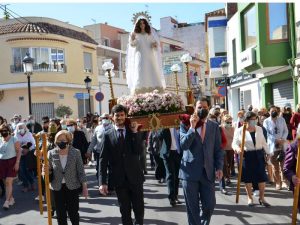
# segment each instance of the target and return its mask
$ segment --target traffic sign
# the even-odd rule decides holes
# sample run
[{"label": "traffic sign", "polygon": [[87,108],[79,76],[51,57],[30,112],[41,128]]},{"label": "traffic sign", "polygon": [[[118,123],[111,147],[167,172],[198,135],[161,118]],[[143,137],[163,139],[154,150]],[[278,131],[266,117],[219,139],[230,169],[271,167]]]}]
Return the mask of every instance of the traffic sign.
[{"label": "traffic sign", "polygon": [[219,87],[218,90],[218,94],[223,97],[226,96],[226,90],[224,86],[223,87]]},{"label": "traffic sign", "polygon": [[75,93],[74,97],[77,99],[89,99],[89,93]]},{"label": "traffic sign", "polygon": [[102,101],[104,98],[104,94],[101,92],[97,92],[95,95],[95,99],[98,101]]}]

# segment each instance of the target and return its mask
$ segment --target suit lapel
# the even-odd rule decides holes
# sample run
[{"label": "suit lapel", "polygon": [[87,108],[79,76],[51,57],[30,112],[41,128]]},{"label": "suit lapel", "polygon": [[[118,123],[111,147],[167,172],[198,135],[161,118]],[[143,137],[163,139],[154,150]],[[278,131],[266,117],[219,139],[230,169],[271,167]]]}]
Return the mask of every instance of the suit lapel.
[{"label": "suit lapel", "polygon": [[[69,165],[72,160],[76,160],[72,158],[74,158],[73,155],[72,147],[70,147],[68,152],[67,161],[64,171],[66,171]],[[60,164],[61,166],[61,163]]]}]

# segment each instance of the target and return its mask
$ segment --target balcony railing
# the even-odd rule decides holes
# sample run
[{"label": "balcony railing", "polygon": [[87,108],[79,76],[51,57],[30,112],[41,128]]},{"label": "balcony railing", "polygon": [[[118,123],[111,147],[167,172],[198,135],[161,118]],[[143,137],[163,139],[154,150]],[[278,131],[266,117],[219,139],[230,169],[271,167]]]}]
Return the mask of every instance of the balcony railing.
[{"label": "balcony railing", "polygon": [[[33,67],[33,72],[56,72],[65,73],[67,72],[67,68],[65,64],[59,64],[61,65],[52,64],[43,63],[39,64],[34,64]],[[10,68],[10,72],[13,73],[22,73],[24,72],[23,65],[11,65]]]}]

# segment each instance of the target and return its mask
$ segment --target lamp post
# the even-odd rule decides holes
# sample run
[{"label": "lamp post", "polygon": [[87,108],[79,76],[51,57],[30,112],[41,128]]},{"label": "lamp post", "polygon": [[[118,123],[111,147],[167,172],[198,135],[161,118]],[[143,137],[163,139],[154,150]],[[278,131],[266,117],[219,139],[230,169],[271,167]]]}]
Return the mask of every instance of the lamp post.
[{"label": "lamp post", "polygon": [[175,76],[176,93],[177,95],[179,94],[179,90],[178,77],[178,71],[180,71],[180,66],[177,64],[175,64],[171,67],[171,71],[174,72]]},{"label": "lamp post", "polygon": [[[86,78],[84,80],[86,87],[86,88],[88,92],[89,107],[89,111],[91,114],[91,106],[90,95],[91,85],[92,79],[88,77],[90,76],[86,76]],[[85,97],[84,100],[85,102]]]},{"label": "lamp post", "polygon": [[187,101],[188,105],[193,105],[194,101],[193,93],[192,93],[190,81],[189,72],[189,62],[193,61],[192,60],[192,57],[191,57],[188,52],[187,54],[185,54],[180,58],[181,62],[185,63],[186,67],[186,71],[187,87],[187,92],[186,90],[187,97]]},{"label": "lamp post", "polygon": [[103,63],[102,68],[102,69],[107,72],[105,72],[105,76],[107,76],[109,80],[110,89],[111,95],[111,99],[109,101],[109,112],[110,112],[113,106],[117,104],[117,99],[115,99],[114,94],[112,82],[112,77],[114,76],[114,72],[112,71],[114,67],[114,65],[115,64],[111,63],[111,59],[107,61]]},{"label": "lamp post", "polygon": [[32,115],[32,111],[31,96],[31,92],[30,77],[33,73],[33,63],[34,59],[30,57],[30,54],[28,53],[26,53],[26,55],[23,60],[23,65],[24,73],[27,77],[28,85],[28,91],[29,107],[29,115]]},{"label": "lamp post", "polygon": [[225,108],[228,112],[228,96],[227,85],[228,71],[229,63],[228,63],[225,61],[224,61],[219,65],[221,66],[222,74],[224,78],[225,84]]}]

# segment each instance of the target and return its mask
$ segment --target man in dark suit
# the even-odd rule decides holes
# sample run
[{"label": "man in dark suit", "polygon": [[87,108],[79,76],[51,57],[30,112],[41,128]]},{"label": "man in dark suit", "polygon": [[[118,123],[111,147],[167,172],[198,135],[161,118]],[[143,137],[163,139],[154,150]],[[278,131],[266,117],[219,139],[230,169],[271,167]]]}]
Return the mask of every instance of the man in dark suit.
[{"label": "man in dark suit", "polygon": [[112,179],[118,199],[123,225],[134,225],[131,216],[131,210],[132,208],[135,215],[135,225],[142,225],[144,216],[144,207],[143,184],[144,178],[139,159],[140,152],[141,150],[140,137],[137,133],[138,124],[134,123],[130,124],[130,129],[125,125],[126,115],[126,108],[121,105],[115,105],[112,109],[112,114],[115,125],[105,133],[103,150],[100,154],[99,163],[99,190],[102,195],[107,195],[108,191],[107,180],[107,174],[108,162],[111,166],[112,172]]},{"label": "man in dark suit", "polygon": [[223,177],[223,153],[221,149],[221,138],[218,124],[212,121],[207,120],[208,110],[208,103],[207,99],[203,98],[197,102],[195,112],[190,119],[190,127],[188,128],[183,124],[181,124],[180,133],[180,143],[183,154],[179,176],[182,181],[188,216],[188,225],[208,225],[210,221],[216,202],[214,185],[215,177],[219,180]]},{"label": "man in dark suit", "polygon": [[164,129],[159,131],[158,134],[159,138],[162,140],[162,144],[160,152],[160,157],[163,159],[166,172],[166,176],[169,195],[168,196],[170,203],[170,205],[174,206],[177,204],[181,204],[181,203],[178,199],[179,180],[178,176],[179,172],[181,156],[180,154],[180,150],[179,135],[176,129],[175,128],[172,128],[168,129]]}]

